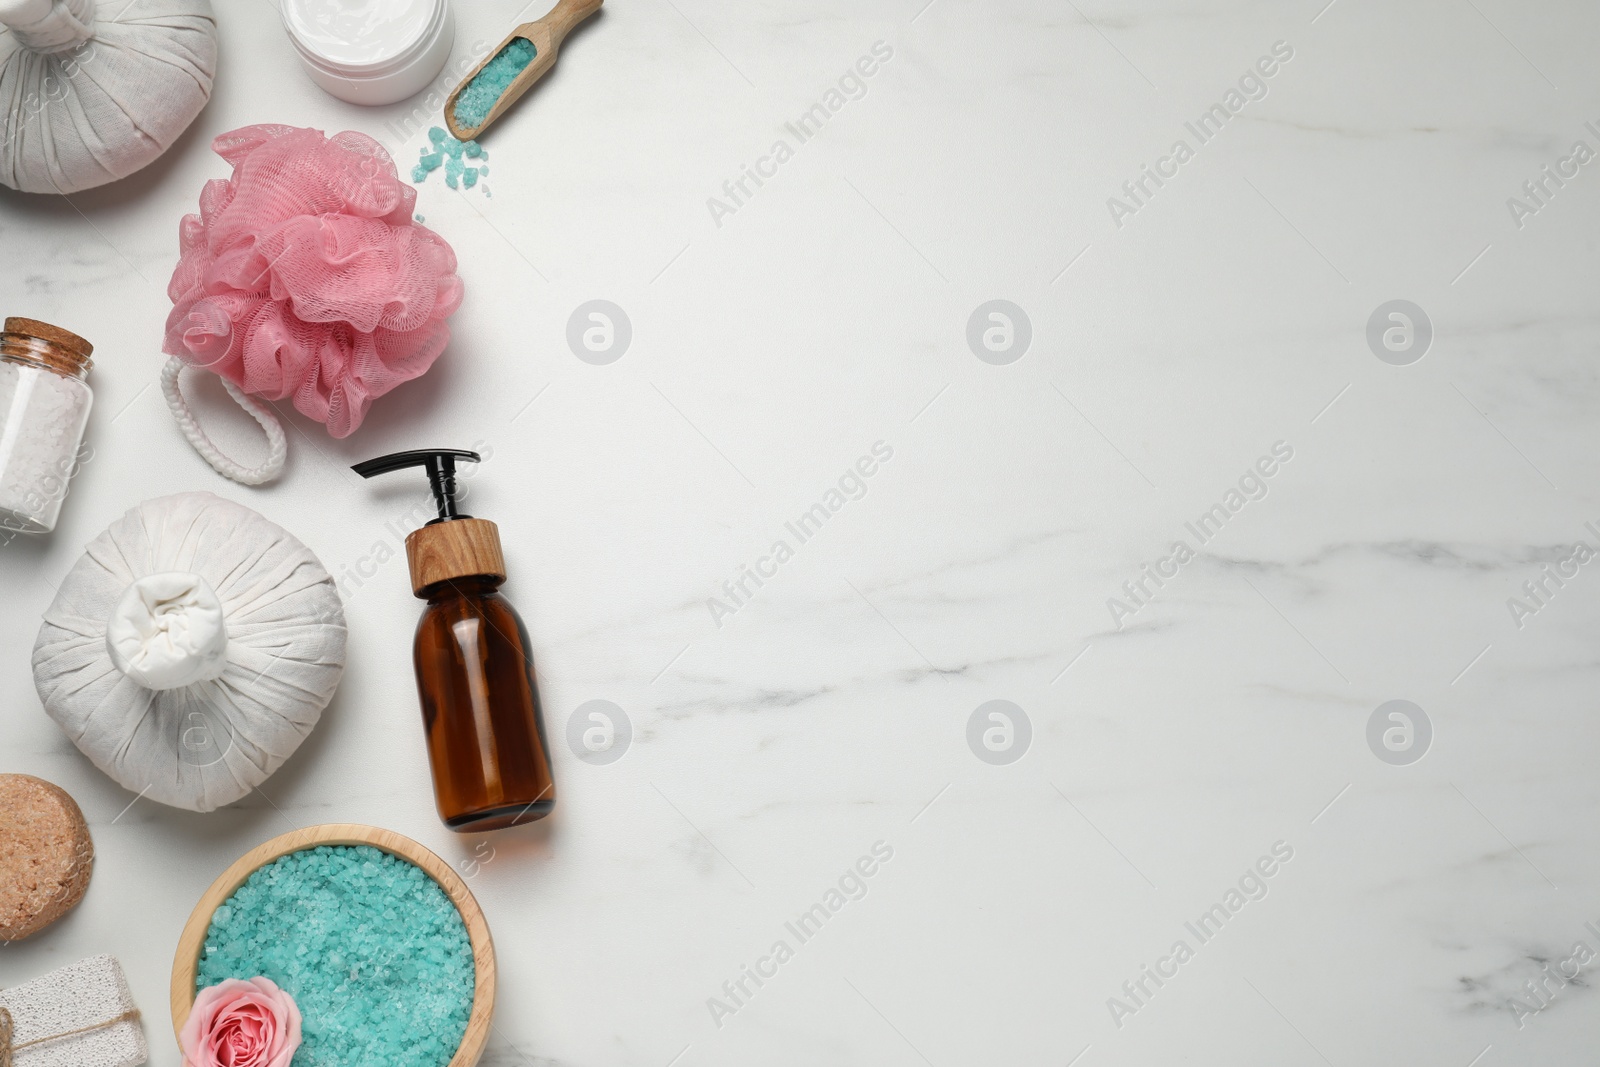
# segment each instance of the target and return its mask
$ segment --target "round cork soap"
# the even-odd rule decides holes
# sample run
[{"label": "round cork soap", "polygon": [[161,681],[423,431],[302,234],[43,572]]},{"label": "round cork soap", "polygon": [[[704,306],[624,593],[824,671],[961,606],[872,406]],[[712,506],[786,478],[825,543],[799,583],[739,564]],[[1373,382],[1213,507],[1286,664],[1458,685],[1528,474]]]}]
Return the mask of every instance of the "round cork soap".
[{"label": "round cork soap", "polygon": [[62,789],[41,779],[21,774],[0,774],[0,942],[24,939],[55,922],[81,900],[87,888],[93,865],[93,847],[87,825],[77,803]]}]

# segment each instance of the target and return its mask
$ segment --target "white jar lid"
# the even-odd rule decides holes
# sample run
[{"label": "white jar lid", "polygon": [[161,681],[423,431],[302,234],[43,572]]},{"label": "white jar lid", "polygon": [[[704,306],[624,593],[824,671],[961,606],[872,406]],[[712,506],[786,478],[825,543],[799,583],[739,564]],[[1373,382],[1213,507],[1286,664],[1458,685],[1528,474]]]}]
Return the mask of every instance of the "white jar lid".
[{"label": "white jar lid", "polygon": [[369,75],[410,59],[417,50],[425,48],[445,15],[445,0],[282,0],[283,20],[293,43],[305,57],[331,72]]}]

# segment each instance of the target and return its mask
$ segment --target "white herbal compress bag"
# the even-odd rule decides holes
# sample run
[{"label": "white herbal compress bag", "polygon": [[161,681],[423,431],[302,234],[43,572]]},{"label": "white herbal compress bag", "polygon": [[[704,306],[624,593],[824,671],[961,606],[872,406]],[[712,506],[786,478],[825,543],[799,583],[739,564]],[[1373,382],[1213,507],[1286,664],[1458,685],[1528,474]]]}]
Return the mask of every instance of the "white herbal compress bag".
[{"label": "white herbal compress bag", "polygon": [[217,59],[216,28],[210,0],[0,0],[0,183],[28,193],[72,193],[123,178],[154,161],[185,131],[210,98]]},{"label": "white herbal compress bag", "polygon": [[46,711],[94,764],[127,789],[171,806],[206,812],[242,798],[279,768],[314,727],[337,687],[345,662],[346,625],[335,582],[314,554],[290,533],[250,509],[209,493],[193,492],[149,500],[135,507],[88,545],[84,555],[65,577],[40,629],[32,657],[35,684]]}]

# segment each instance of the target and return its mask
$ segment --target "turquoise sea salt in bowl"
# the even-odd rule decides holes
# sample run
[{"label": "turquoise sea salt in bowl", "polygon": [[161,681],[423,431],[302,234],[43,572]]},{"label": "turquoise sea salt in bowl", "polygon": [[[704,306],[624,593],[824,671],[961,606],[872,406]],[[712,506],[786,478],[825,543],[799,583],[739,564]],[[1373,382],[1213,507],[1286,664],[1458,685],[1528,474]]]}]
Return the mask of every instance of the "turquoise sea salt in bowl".
[{"label": "turquoise sea salt in bowl", "polygon": [[457,907],[426,871],[402,858],[367,845],[333,845],[292,851],[254,871],[213,914],[199,955],[195,991],[229,978],[269,977],[294,997],[303,1017],[303,1043],[293,1058],[293,1067],[446,1067],[462,1043],[473,1007],[476,976],[472,943]]}]

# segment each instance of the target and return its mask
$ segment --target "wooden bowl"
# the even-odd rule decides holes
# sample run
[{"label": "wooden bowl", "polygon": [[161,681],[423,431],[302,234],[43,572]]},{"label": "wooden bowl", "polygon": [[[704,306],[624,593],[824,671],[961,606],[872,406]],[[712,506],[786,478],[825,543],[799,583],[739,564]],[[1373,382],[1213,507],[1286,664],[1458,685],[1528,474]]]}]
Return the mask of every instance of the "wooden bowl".
[{"label": "wooden bowl", "polygon": [[368,845],[410,862],[432,877],[459,911],[471,941],[476,970],[473,1006],[462,1041],[447,1067],[476,1067],[489,1037],[497,986],[494,947],[484,915],[464,882],[446,862],[418,842],[397,833],[361,824],[326,824],[293,831],[270,840],[246,853],[216,879],[197,904],[180,937],[172,972],[171,1007],[175,1035],[180,1034],[193,1007],[199,959],[214,912],[259,868],[287,854],[319,846]]}]

